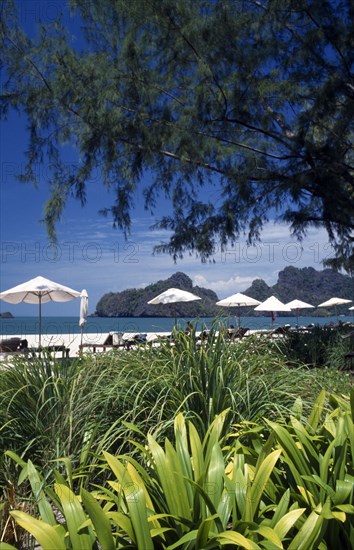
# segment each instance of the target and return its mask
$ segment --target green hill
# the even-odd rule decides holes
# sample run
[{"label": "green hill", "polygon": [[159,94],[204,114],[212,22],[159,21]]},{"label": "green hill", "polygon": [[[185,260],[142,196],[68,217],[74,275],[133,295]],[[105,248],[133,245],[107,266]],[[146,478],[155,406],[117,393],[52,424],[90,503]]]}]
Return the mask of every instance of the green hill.
[{"label": "green hill", "polygon": [[193,286],[192,280],[188,276],[181,272],[177,272],[167,279],[159,281],[142,289],[129,289],[121,292],[105,294],[98,302],[96,308],[96,315],[108,317],[172,317],[174,314],[174,308],[169,305],[149,305],[147,302],[159,294],[170,288],[177,288],[191,292],[196,295],[200,296],[201,300],[185,303],[176,303],[176,315],[179,317],[211,317],[216,315],[219,309],[215,304],[218,299],[217,295],[211,290],[197,286]]},{"label": "green hill", "polygon": [[[174,313],[173,307],[169,305],[150,305],[146,302],[171,287],[186,290],[200,296],[201,300],[187,303],[176,303],[176,316],[181,317],[212,317],[221,313],[234,315],[235,311],[233,308],[221,308],[215,305],[219,298],[216,293],[212,290],[193,285],[192,280],[184,273],[178,272],[165,280],[161,280],[142,289],[129,289],[119,292],[104,294],[97,304],[95,315],[102,317],[171,317]],[[261,279],[255,279],[250,287],[241,292],[262,301],[270,296],[274,295],[284,302],[288,302],[296,298],[314,305],[318,304],[334,296],[349,299],[354,299],[354,286],[352,277],[328,269],[320,271],[310,267],[300,269],[290,266],[279,272],[277,284],[270,286]],[[333,309],[303,310],[308,315],[326,315],[333,314]],[[344,313],[348,313],[348,306],[344,305],[338,311]],[[252,314],[252,310],[247,308],[248,313]]]},{"label": "green hill", "polygon": [[[306,267],[301,269],[290,266],[279,272],[277,284],[269,286],[261,279],[254,280],[252,284],[244,293],[258,300],[263,301],[270,296],[275,295],[280,300],[285,303],[295,299],[301,300],[316,306],[332,297],[337,297],[349,299],[354,299],[354,283],[352,278],[348,275],[344,275],[329,269],[318,271],[311,267]],[[324,315],[333,314],[333,309],[324,310],[324,308],[305,311],[307,315]],[[348,304],[340,307],[338,311],[344,313],[348,313]]]}]

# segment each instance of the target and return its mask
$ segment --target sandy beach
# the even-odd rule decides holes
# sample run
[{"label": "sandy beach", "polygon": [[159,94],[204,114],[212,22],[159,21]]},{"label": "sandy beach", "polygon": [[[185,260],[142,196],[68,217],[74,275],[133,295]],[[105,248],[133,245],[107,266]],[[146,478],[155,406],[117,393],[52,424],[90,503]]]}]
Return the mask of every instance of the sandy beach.
[{"label": "sandy beach", "polygon": [[[110,337],[112,342],[113,335],[119,335],[120,341],[131,342],[137,334],[136,332],[109,332],[98,335],[87,333],[82,338],[81,334],[43,334],[41,337],[41,346],[45,348],[51,348],[51,354],[58,358],[63,357],[75,358],[79,356],[81,343],[83,343],[82,353],[102,353],[113,349],[112,344],[107,343]],[[172,332],[148,332],[143,334],[146,338],[146,343],[159,345],[159,339],[168,337]],[[39,341],[39,334],[22,335],[20,339],[27,339],[28,349],[34,349],[38,351]],[[25,355],[19,351],[17,352],[0,352],[0,361],[4,360],[13,355]],[[258,333],[260,334],[270,332],[267,330],[257,329],[259,330],[247,330],[247,335]],[[0,341],[18,337],[18,335],[1,335]],[[122,346],[115,348],[123,351],[127,348]],[[54,352],[53,347],[59,347],[64,348]],[[197,338],[202,332],[196,330],[195,334]]]},{"label": "sandy beach", "polygon": [[[70,350],[67,353],[70,358],[78,357],[81,343],[81,334],[46,334],[41,336],[41,344],[43,347],[62,346],[67,350]],[[92,351],[92,345],[95,344],[98,346],[96,352],[100,352],[104,351],[102,347],[111,333],[103,333],[100,335],[88,333],[84,335],[83,340],[84,347],[83,349],[84,353]],[[38,348],[39,344],[39,338],[38,334],[22,335],[20,339],[26,339],[28,343],[28,348]],[[168,336],[169,332],[146,333],[146,340],[148,343],[152,343],[161,337]],[[136,333],[127,332],[122,334],[122,339],[127,341],[132,340]],[[0,340],[6,340],[17,337],[19,335],[1,335]],[[0,360],[4,360],[10,355],[15,355],[12,353],[6,353],[0,352]],[[55,353],[57,357],[63,356],[63,352],[59,351]],[[112,348],[108,346],[106,351]],[[17,356],[20,352],[16,352]]]}]

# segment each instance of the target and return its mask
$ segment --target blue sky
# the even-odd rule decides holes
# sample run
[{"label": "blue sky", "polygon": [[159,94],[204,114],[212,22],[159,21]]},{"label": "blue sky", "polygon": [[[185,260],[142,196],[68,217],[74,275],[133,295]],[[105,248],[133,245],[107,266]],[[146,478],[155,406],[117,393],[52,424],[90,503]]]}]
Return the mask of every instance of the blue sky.
[{"label": "blue sky", "polygon": [[[188,255],[176,264],[168,255],[153,255],[153,246],[167,240],[169,234],[150,230],[151,226],[166,209],[166,204],[162,200],[154,215],[147,213],[138,201],[133,214],[132,233],[126,242],[120,230],[113,230],[111,221],[98,215],[99,209],[111,204],[112,199],[101,183],[99,175],[89,183],[88,202],[83,209],[75,199],[71,200],[58,227],[58,242],[55,246],[49,243],[44,225],[40,223],[44,202],[49,197],[47,166],[39,166],[40,182],[37,189],[30,184],[22,184],[15,178],[25,163],[24,153],[27,147],[26,120],[11,112],[7,121],[1,123],[0,138],[1,178],[0,199],[0,222],[1,256],[0,289],[5,290],[40,274],[77,290],[86,288],[89,295],[89,308],[92,313],[99,298],[106,292],[123,290],[127,288],[139,288],[168,277],[177,271],[182,271],[191,277],[194,284],[213,289],[220,298],[246,289],[255,278],[262,278],[270,285],[276,283],[278,272],[288,265],[299,267],[311,266],[322,270],[322,260],[331,254],[326,233],[322,231],[312,230],[302,244],[291,238],[287,226],[270,222],[264,229],[261,243],[254,247],[248,247],[243,240],[224,252],[217,252],[213,259],[215,263],[202,264],[199,259]],[[63,1],[49,2],[26,0],[26,4],[19,2],[22,7],[22,17],[27,27],[34,26],[40,16],[49,19],[56,15]],[[45,315],[78,315],[79,300],[74,300],[65,304],[46,304]],[[0,300],[0,311],[10,311],[15,315],[36,315],[38,307],[25,304],[11,305]]]}]

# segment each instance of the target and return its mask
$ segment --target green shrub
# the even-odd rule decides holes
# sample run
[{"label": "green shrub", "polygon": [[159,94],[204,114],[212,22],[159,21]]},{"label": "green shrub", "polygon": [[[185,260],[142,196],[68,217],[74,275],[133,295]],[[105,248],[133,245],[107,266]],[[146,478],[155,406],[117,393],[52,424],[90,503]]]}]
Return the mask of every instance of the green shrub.
[{"label": "green shrub", "polygon": [[302,364],[314,367],[331,366],[342,369],[345,365],[344,354],[349,351],[352,344],[349,338],[341,338],[349,333],[347,327],[338,328],[334,329],[329,327],[315,326],[314,328],[306,332],[297,331],[291,332],[287,335],[285,352],[288,358]]},{"label": "green shrub", "polygon": [[[85,486],[87,476],[97,475],[97,482],[101,482],[105,473],[98,468],[98,457],[104,451],[134,455],[137,451],[130,439],[143,441],[149,432],[160,442],[165,436],[172,438],[174,417],[180,412],[197,426],[198,431],[203,437],[216,416],[228,409],[224,424],[224,432],[230,432],[230,426],[243,420],[256,421],[260,418],[276,419],[280,415],[287,415],[295,398],[301,395],[305,414],[313,402],[315,394],[324,384],[323,379],[317,379],[316,373],[298,367],[288,368],[288,362],[279,342],[260,338],[248,338],[236,343],[226,341],[212,331],[202,344],[192,337],[179,332],[173,345],[165,344],[158,348],[148,347],[130,351],[119,350],[103,354],[94,354],[67,364],[47,358],[36,361],[18,360],[0,370],[0,444],[2,449],[12,450],[26,460],[28,456],[41,468],[48,467],[51,461],[62,457],[69,458],[74,468],[80,470],[80,485]],[[13,479],[12,465],[2,458],[0,484],[5,487],[7,479]]]},{"label": "green shrub", "polygon": [[70,421],[71,397],[78,371],[80,367],[78,362],[69,363],[47,358],[30,360],[21,357],[16,359],[8,365],[2,362],[0,374],[0,449],[15,449],[17,453],[24,454],[29,449],[34,460],[44,461],[52,459],[51,449],[56,448],[59,455],[66,453],[71,444]]},{"label": "green shrub", "polygon": [[[231,434],[223,436],[226,411],[215,418],[204,437],[200,437],[195,426],[179,414],[174,421],[174,440],[160,444],[150,434],[144,444],[136,443],[139,454],[138,461],[129,456],[115,456],[105,452],[103,466],[110,471],[108,484],[88,491],[82,488],[79,495],[74,493],[70,482],[57,472],[55,485],[46,486],[41,476],[30,461],[26,464],[20,461],[22,480],[29,479],[37,502],[39,520],[21,511],[11,511],[11,517],[23,528],[29,531],[45,550],[57,549],[121,548],[152,549],[218,549],[224,546],[252,549],[349,548],[354,547],[354,508],[353,504],[354,474],[354,430],[353,417],[354,393],[349,400],[321,392],[307,420],[302,422],[301,402],[297,402],[294,412],[287,421],[267,421],[267,425],[243,423]],[[60,511],[60,523],[52,510]],[[324,406],[326,401],[331,409],[328,413]],[[225,445],[233,434],[233,443]]]}]

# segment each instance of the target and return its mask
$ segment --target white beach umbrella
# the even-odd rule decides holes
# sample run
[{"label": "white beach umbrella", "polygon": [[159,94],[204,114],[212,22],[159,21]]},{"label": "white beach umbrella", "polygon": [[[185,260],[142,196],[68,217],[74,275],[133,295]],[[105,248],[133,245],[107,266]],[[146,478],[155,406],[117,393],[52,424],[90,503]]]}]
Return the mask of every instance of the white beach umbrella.
[{"label": "white beach umbrella", "polygon": [[59,302],[64,302],[69,301],[80,296],[80,292],[74,290],[70,288],[40,276],[39,276],[32,279],[3,292],[0,293],[0,299],[1,299],[9,303],[16,304],[23,302],[39,305],[39,346],[41,346],[41,309],[42,303],[46,303],[50,301]]},{"label": "white beach umbrella", "polygon": [[248,296],[241,293],[236,293],[215,303],[216,305],[224,307],[238,307],[238,326],[240,326],[240,307],[247,307],[256,306],[260,304],[261,302],[253,298]]},{"label": "white beach umbrella", "polygon": [[318,305],[318,307],[330,307],[344,304],[352,302],[352,300],[334,297]]},{"label": "white beach umbrella", "polygon": [[334,297],[318,305],[318,307],[332,307],[334,306],[335,308],[337,320],[338,322],[338,315],[337,306],[340,305],[346,304],[352,302],[352,300]]},{"label": "white beach umbrella", "polygon": [[200,297],[195,295],[190,292],[175,288],[169,288],[154,298],[146,303],[154,305],[161,304],[174,304],[174,317],[176,323],[176,309],[175,304],[179,302],[188,302],[202,299]]},{"label": "white beach umbrella", "polygon": [[291,310],[296,310],[297,324],[298,327],[298,324],[299,310],[302,309],[308,308],[312,308],[316,307],[301,300],[295,299],[285,305],[291,308]]},{"label": "white beach umbrella", "polygon": [[290,312],[291,308],[287,305],[283,303],[274,296],[271,296],[255,308],[254,311],[268,311],[272,313],[272,324],[274,320],[274,315],[273,317],[274,312]]},{"label": "white beach umbrella", "polygon": [[81,298],[80,305],[80,314],[79,325],[81,328],[81,345],[83,342],[83,328],[85,325],[87,321],[88,309],[88,296],[87,292],[84,288],[81,292],[80,297]]}]

